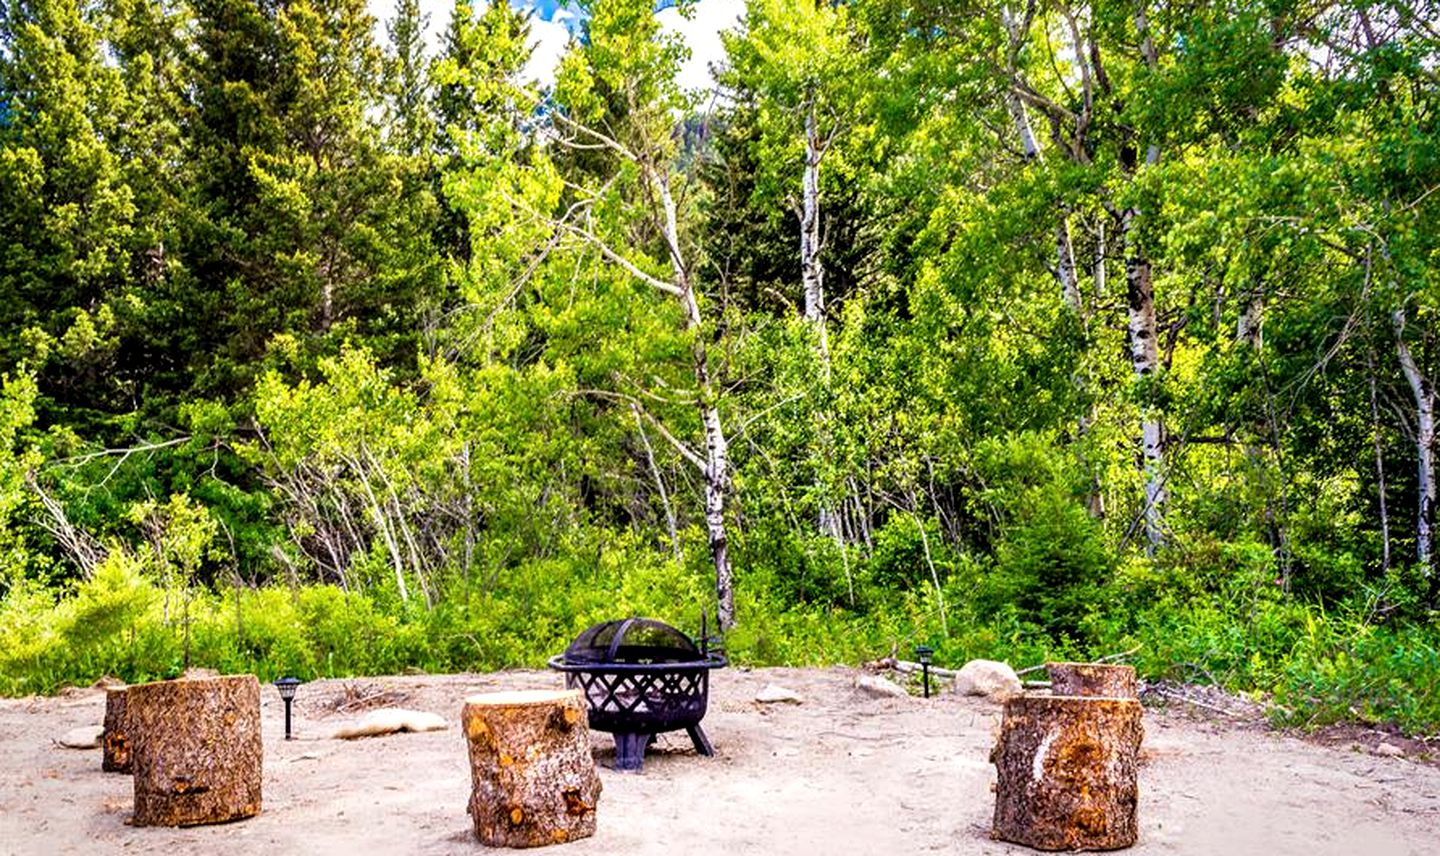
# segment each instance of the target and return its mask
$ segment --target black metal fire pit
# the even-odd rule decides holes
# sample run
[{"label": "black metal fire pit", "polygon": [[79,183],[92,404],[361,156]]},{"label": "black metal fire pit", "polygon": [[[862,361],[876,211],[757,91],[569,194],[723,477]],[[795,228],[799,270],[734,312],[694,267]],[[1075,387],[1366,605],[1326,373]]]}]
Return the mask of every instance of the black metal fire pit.
[{"label": "black metal fire pit", "polygon": [[700,724],[708,705],[708,671],[726,666],[724,655],[698,646],[680,630],[654,619],[630,618],[595,625],[582,632],[562,654],[550,658],[549,667],[565,673],[567,688],[583,690],[587,703],[590,728],[613,734],[616,748],[616,770],[638,771],[642,768],[644,752],[657,733],[686,729],[697,752],[708,757],[715,753]]}]

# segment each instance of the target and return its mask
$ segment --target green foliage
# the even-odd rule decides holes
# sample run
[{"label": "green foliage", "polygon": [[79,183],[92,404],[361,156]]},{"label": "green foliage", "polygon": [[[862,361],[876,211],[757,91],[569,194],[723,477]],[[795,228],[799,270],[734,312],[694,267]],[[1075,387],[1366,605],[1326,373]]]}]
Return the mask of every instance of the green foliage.
[{"label": "green foliage", "polygon": [[[723,495],[739,612],[727,648],[745,664],[856,662],[930,643],[946,665],[979,655],[1028,664],[1132,649],[1146,676],[1206,681],[1273,699],[1284,723],[1394,722],[1417,734],[1440,727],[1433,696],[1440,572],[1421,520],[1434,441],[1421,429],[1440,377],[1440,107],[1435,33],[1422,14],[1343,2],[1320,19],[1271,4],[982,6],[915,0],[821,4],[755,0],[725,41],[724,98],[701,99],[675,82],[687,49],[644,0],[584,0],[585,22],[551,86],[520,81],[530,56],[529,20],[508,4],[456,1],[440,56],[426,56],[420,5],[401,2],[382,50],[363,0],[25,1],[0,5],[0,678],[0,693],[47,691],[109,672],[133,681],[174,674],[188,662],[273,677],[538,666],[585,625],[624,614],[652,614],[693,631],[712,602],[713,497]],[[807,148],[819,209],[824,318],[801,318],[798,203]],[[1139,371],[1134,324],[1143,324],[1148,270],[1157,365]],[[707,457],[724,425],[731,466],[717,475]]]}]

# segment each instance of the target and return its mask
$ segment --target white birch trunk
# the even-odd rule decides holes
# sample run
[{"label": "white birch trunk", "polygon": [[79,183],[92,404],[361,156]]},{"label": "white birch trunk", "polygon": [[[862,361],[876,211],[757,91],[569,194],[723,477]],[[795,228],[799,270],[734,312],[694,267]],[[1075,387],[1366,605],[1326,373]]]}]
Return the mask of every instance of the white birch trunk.
[{"label": "white birch trunk", "polygon": [[1012,91],[1008,94],[1006,99],[1007,107],[1015,124],[1021,140],[1023,153],[1026,160],[1040,160],[1042,156],[1042,151],[1035,136],[1023,104],[1019,96]]},{"label": "white birch trunk", "polygon": [[1071,236],[1067,217],[1062,213],[1056,225],[1057,275],[1060,281],[1063,299],[1067,305],[1083,323],[1085,316]]},{"label": "white birch trunk", "polygon": [[730,480],[727,440],[718,408],[716,392],[711,377],[700,309],[680,242],[675,201],[665,178],[653,170],[649,170],[651,181],[663,206],[665,237],[684,315],[684,327],[692,336],[692,363],[699,395],[697,405],[701,416],[705,440],[703,475],[705,490],[705,515],[707,538],[715,569],[718,610],[717,620],[722,631],[735,626],[735,614],[732,573],[728,557],[728,541],[724,515]]},{"label": "white birch trunk", "polygon": [[321,317],[320,322],[321,330],[328,332],[333,325],[334,307],[334,286],[326,277],[321,286]]},{"label": "white birch trunk", "polygon": [[[1123,212],[1121,220],[1122,239],[1125,245],[1126,263],[1129,352],[1134,373],[1142,381],[1153,376],[1158,366],[1158,333],[1150,262],[1139,245],[1135,221],[1140,212],[1132,208]],[[1145,497],[1144,518],[1148,552],[1153,553],[1163,539],[1163,508],[1166,496],[1163,480],[1163,426],[1154,407],[1147,403],[1142,406],[1141,442],[1142,468],[1145,479]]]},{"label": "white birch trunk", "polygon": [[819,204],[819,173],[823,152],[818,130],[813,99],[807,109],[805,123],[805,156],[802,180],[800,257],[805,319],[818,327],[821,354],[825,355],[823,268],[819,260],[821,227]]},{"label": "white birch trunk", "polygon": [[1393,312],[1392,319],[1396,337],[1397,354],[1405,377],[1411,388],[1416,403],[1416,430],[1415,435],[1417,455],[1419,506],[1416,532],[1417,556],[1426,576],[1430,576],[1433,559],[1433,520],[1436,491],[1434,455],[1435,427],[1435,391],[1430,379],[1422,373],[1404,336],[1406,317],[1403,308]]},{"label": "white birch trunk", "polygon": [[1104,221],[1097,223],[1095,261],[1093,276],[1094,291],[1096,300],[1103,300],[1106,293],[1106,237]]},{"label": "white birch trunk", "polygon": [[[1158,51],[1149,29],[1148,17],[1145,5],[1146,0],[1141,0],[1137,8],[1135,19],[1136,29],[1141,39],[1140,50],[1146,65],[1152,72],[1158,69]],[[1160,155],[1159,143],[1152,142],[1147,146],[1145,163],[1152,166],[1158,163]]]},{"label": "white birch trunk", "polygon": [[[804,136],[805,146],[800,217],[800,260],[805,320],[812,326],[823,383],[828,386],[830,379],[830,365],[824,294],[824,268],[819,256],[821,248],[820,167],[826,148],[820,137],[817,122],[815,101],[812,97],[806,108]],[[844,537],[840,516],[834,505],[825,497],[822,484],[817,524],[821,534],[830,537],[843,547]],[[831,445],[828,413],[820,413],[818,445],[822,455],[827,454]]]},{"label": "white birch trunk", "polygon": [[1237,321],[1236,332],[1237,343],[1258,351],[1262,345],[1263,295],[1259,285],[1246,297]]},{"label": "white birch trunk", "polygon": [[[1042,151],[1034,132],[1023,103],[1013,85],[1006,96],[1006,105],[1020,137],[1025,160],[1039,160],[1043,158]],[[1016,20],[1008,7],[1001,7],[1002,24],[1006,31],[1010,41],[1009,57],[1007,61],[1008,71],[1013,79],[1017,74],[1015,58],[1025,34],[1021,32],[1021,24]]]}]

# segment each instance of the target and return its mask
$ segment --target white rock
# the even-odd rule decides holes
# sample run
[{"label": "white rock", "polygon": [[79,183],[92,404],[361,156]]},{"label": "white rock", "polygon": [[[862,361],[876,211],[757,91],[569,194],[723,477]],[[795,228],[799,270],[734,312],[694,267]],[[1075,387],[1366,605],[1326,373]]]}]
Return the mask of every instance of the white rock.
[{"label": "white rock", "polygon": [[802,703],[801,697],[792,690],[778,685],[770,684],[765,687],[756,694],[755,701],[763,704],[786,703],[798,704]]},{"label": "white rock", "polygon": [[886,678],[870,675],[860,675],[855,682],[856,689],[875,697],[908,697],[909,693],[902,687]]},{"label": "white rock", "polygon": [[1407,754],[1404,749],[1388,742],[1381,742],[1372,750],[1375,755],[1383,757],[1403,757]]},{"label": "white rock", "polygon": [[100,747],[103,733],[103,726],[81,726],[69,730],[59,737],[57,741],[62,747],[77,749],[92,749]]},{"label": "white rock", "polygon": [[983,696],[993,702],[1000,703],[1011,697],[1023,693],[1022,684],[1015,672],[1009,665],[1002,662],[983,660],[972,660],[964,665],[957,674],[954,684],[954,692],[964,695],[972,695]]},{"label": "white rock", "polygon": [[440,730],[446,727],[445,719],[437,714],[400,708],[382,708],[367,713],[356,723],[336,729],[333,736],[338,739],[349,739],[402,732],[418,732]]}]

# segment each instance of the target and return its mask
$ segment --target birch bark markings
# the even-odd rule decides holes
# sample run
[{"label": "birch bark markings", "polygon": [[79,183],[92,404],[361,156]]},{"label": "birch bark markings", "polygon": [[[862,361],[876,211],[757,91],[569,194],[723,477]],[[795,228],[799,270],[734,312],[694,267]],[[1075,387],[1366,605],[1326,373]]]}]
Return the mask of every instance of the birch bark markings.
[{"label": "birch bark markings", "polygon": [[716,588],[720,629],[725,630],[735,625],[732,569],[728,557],[728,540],[724,517],[726,500],[730,484],[728,442],[718,408],[717,393],[713,383],[703,329],[702,318],[690,271],[685,260],[679,233],[676,205],[666,177],[653,167],[646,167],[646,174],[662,204],[665,240],[684,317],[684,329],[692,335],[692,364],[698,392],[697,403],[703,427],[705,450],[703,469],[705,517],[708,543],[716,573]]},{"label": "birch bark markings", "polygon": [[804,135],[805,147],[800,218],[800,259],[804,304],[804,318],[817,328],[818,347],[823,369],[828,377],[828,354],[824,318],[823,267],[819,259],[821,226],[820,217],[820,167],[825,151],[818,132],[815,100],[812,95],[806,107]]},{"label": "birch bark markings", "polygon": [[[1131,207],[1121,214],[1121,232],[1124,245],[1127,288],[1127,328],[1132,369],[1137,379],[1143,383],[1153,377],[1158,364],[1158,340],[1151,265],[1137,237],[1135,220],[1141,212]],[[1163,481],[1163,426],[1154,406],[1148,403],[1142,404],[1141,441],[1142,470],[1145,477],[1145,503],[1143,513],[1148,552],[1152,553],[1163,540],[1163,508],[1166,496]]]},{"label": "birch bark markings", "polygon": [[1417,546],[1417,557],[1427,577],[1431,576],[1433,565],[1433,546],[1434,508],[1436,497],[1436,480],[1434,450],[1436,428],[1435,415],[1436,394],[1433,383],[1421,370],[1404,336],[1406,321],[1406,311],[1402,308],[1394,311],[1391,319],[1396,339],[1397,355],[1405,378],[1412,391],[1416,407],[1416,424],[1415,439],[1417,455],[1417,474],[1419,502],[1416,532]]},{"label": "birch bark markings", "polygon": [[[1139,238],[1136,222],[1142,215],[1140,207],[1131,206],[1121,213],[1121,228],[1126,266],[1128,330],[1132,368],[1137,379],[1147,386],[1158,365],[1158,335],[1151,263]],[[1141,407],[1141,464],[1145,480],[1143,517],[1147,543],[1147,554],[1153,554],[1163,541],[1163,513],[1166,496],[1164,484],[1164,447],[1163,424],[1157,408],[1149,400],[1153,395],[1147,387]],[[1158,53],[1151,35],[1144,0],[1140,1],[1136,9],[1135,26],[1141,40],[1140,51],[1148,69],[1153,72],[1158,67]],[[1152,140],[1147,144],[1144,165],[1151,168],[1159,164],[1160,146]]]},{"label": "birch bark markings", "polygon": [[[820,167],[831,140],[821,140],[817,119],[817,98],[812,92],[806,104],[804,134],[805,145],[800,212],[800,259],[805,320],[812,328],[822,383],[828,390],[831,378],[824,296],[824,268],[819,256],[821,248]],[[821,498],[818,513],[818,527],[821,533],[837,542],[844,551],[844,535],[841,517],[834,503],[825,498],[823,478],[816,487]],[[819,427],[818,450],[822,458],[828,457],[834,449],[829,414],[823,407],[818,414]]]}]

